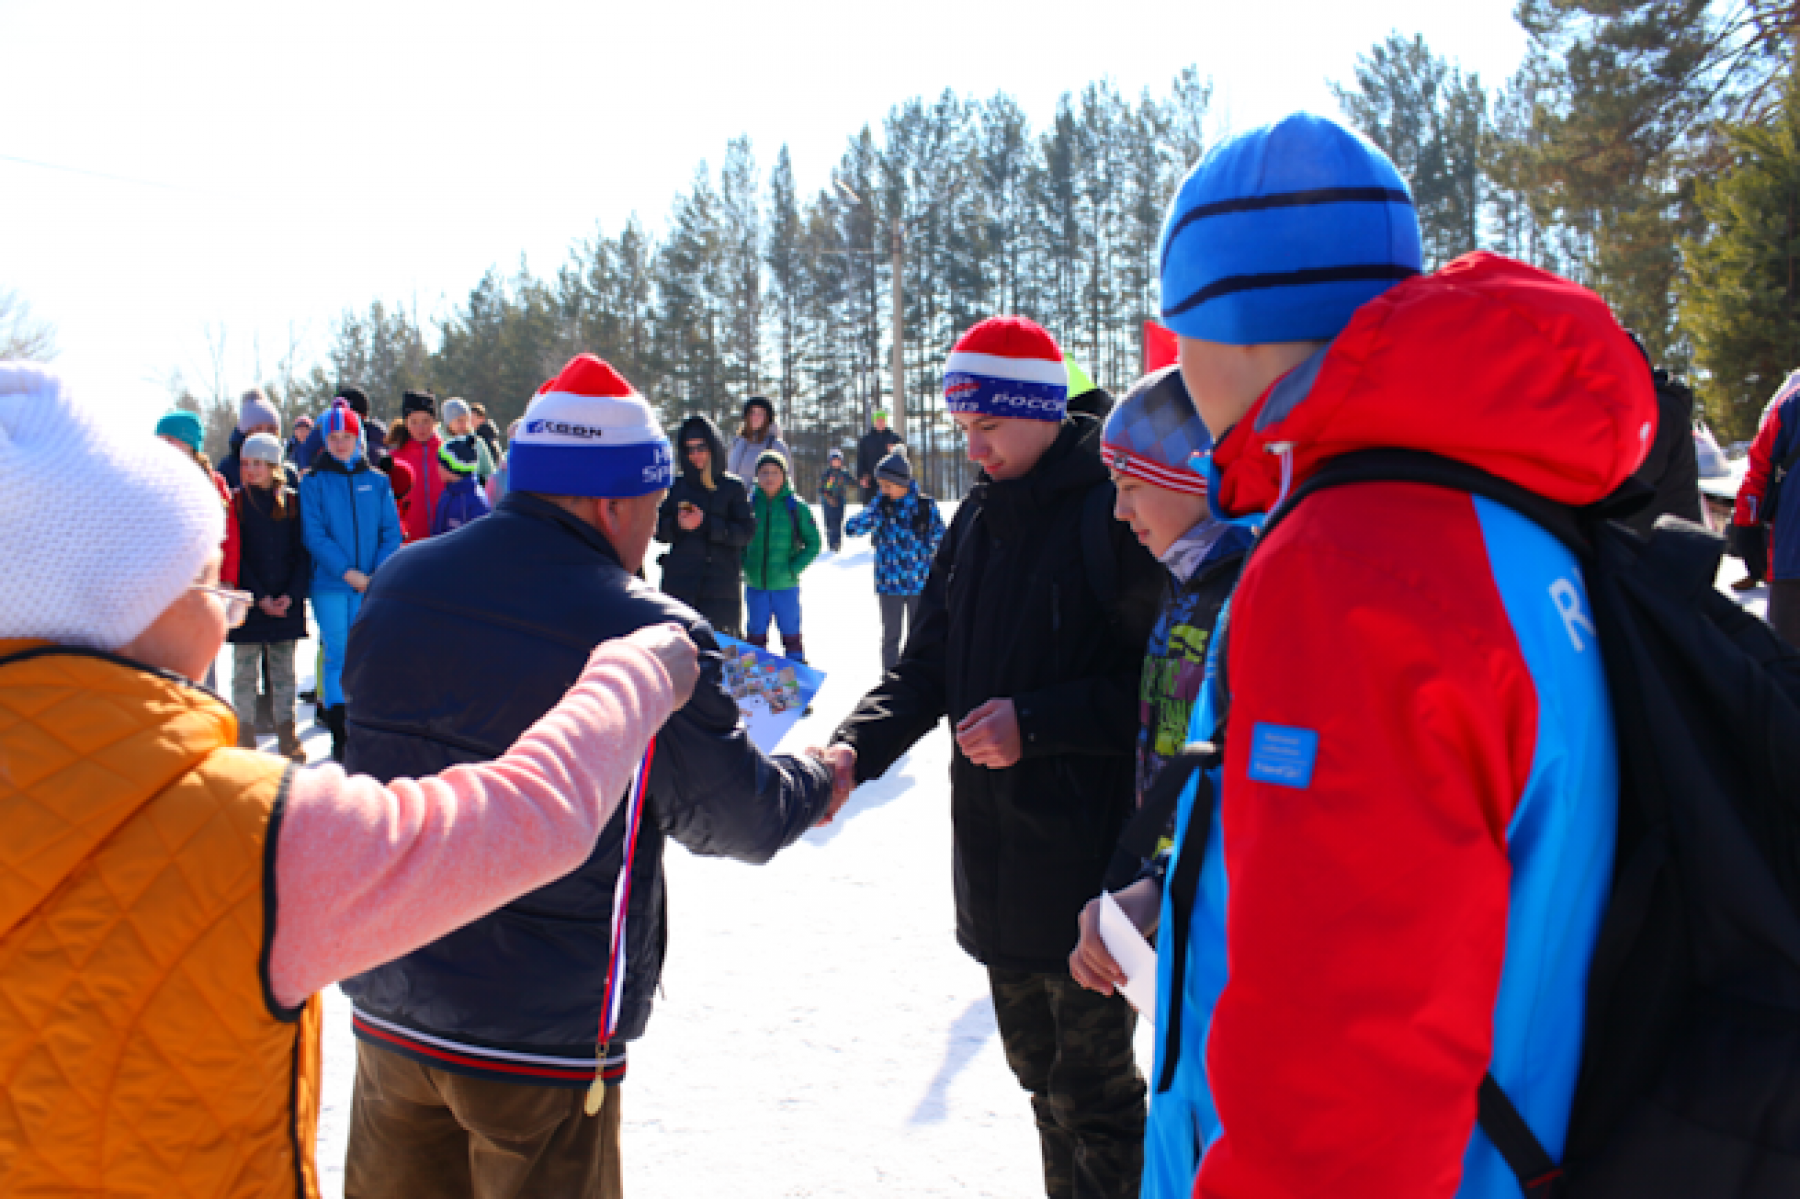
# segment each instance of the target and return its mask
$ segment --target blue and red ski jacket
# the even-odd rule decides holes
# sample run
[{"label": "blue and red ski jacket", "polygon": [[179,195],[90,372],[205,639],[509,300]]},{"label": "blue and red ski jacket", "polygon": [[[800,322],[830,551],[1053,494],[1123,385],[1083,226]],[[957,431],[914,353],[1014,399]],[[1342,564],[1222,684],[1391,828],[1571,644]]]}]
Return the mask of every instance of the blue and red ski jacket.
[{"label": "blue and red ski jacket", "polygon": [[[1579,1062],[1587,968],[1612,877],[1618,779],[1610,703],[1580,567],[1559,541],[1522,517],[1484,499],[1413,483],[1374,483],[1329,489],[1308,499],[1254,550],[1224,620],[1225,670],[1213,655],[1191,736],[1209,740],[1227,689],[1230,713],[1199,885],[1185,945],[1170,945],[1171,911],[1162,914],[1156,1079],[1176,1033],[1175,1085],[1152,1096],[1144,1195],[1162,1199],[1319,1195],[1517,1198],[1520,1185],[1476,1126],[1477,1087],[1490,1070],[1552,1153],[1561,1153]],[[1563,279],[1480,253],[1395,287],[1361,309],[1338,340],[1275,385],[1214,450],[1212,502],[1226,518],[1269,511],[1331,457],[1367,448],[1416,448],[1459,459],[1564,504],[1590,504],[1611,492],[1640,464],[1654,431],[1656,404],[1643,360],[1599,298]],[[1191,784],[1178,814],[1177,847],[1196,816]],[[1182,995],[1170,995],[1176,955],[1185,955]]]},{"label": "blue and red ski jacket", "polygon": [[1768,492],[1777,465],[1784,462],[1791,453],[1800,434],[1800,370],[1790,374],[1765,409],[1759,428],[1750,448],[1748,467],[1736,498],[1734,523],[1750,526],[1764,521],[1771,525],[1768,578],[1783,581],[1800,578],[1800,487],[1784,482],[1776,499],[1777,511],[1769,511]]}]

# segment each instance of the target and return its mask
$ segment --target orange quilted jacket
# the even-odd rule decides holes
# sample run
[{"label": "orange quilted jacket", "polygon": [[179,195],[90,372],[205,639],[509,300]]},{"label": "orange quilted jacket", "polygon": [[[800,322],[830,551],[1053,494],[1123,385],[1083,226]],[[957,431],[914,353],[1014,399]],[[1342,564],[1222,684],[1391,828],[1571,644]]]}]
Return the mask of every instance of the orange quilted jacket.
[{"label": "orange quilted jacket", "polygon": [[235,717],[223,701],[183,680],[106,655],[42,644],[0,641],[0,1195],[317,1196],[313,1148],[318,1109],[319,1011],[316,996],[300,1009],[279,1009],[266,986],[266,965],[275,923],[274,854],[288,765],[279,759],[235,748]]}]

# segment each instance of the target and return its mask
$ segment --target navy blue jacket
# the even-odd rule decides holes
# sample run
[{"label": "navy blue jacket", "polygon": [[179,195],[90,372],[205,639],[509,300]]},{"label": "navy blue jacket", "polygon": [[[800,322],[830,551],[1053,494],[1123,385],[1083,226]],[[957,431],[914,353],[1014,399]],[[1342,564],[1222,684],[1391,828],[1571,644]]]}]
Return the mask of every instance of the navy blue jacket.
[{"label": "navy blue jacket", "polygon": [[[579,676],[594,646],[648,625],[673,621],[686,627],[702,650],[702,675],[692,698],[659,732],[645,815],[639,834],[627,927],[627,969],[618,1033],[626,1041],[644,1032],[666,945],[663,839],[671,836],[696,853],[762,863],[814,825],[830,799],[830,774],[811,758],[767,757],[748,740],[735,702],[721,683],[721,659],[709,627],[691,610],[626,572],[603,535],[536,495],[508,492],[491,516],[399,553],[373,581],[350,635],[344,683],[350,700],[346,769],[386,780],[433,775],[455,764],[495,759],[558,701]],[[418,951],[343,983],[359,1014],[456,1044],[461,1066],[479,1074],[484,1049],[592,1062],[608,955],[614,886],[623,856],[624,804],[583,867]],[[514,1077],[513,1081],[568,1085],[591,1077],[582,1078]]]},{"label": "navy blue jacket", "polygon": [[232,497],[240,544],[237,586],[259,599],[287,596],[292,600],[285,617],[275,618],[254,606],[243,624],[227,634],[232,644],[260,644],[302,640],[307,634],[305,603],[310,587],[312,563],[306,548],[298,494],[282,484],[292,513],[283,521],[275,518],[276,489],[239,488]]}]

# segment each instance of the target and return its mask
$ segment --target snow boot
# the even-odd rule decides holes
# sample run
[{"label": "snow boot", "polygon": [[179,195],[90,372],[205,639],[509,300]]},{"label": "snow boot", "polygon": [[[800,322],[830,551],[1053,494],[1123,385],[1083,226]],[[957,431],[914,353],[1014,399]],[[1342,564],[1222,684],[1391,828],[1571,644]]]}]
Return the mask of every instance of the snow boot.
[{"label": "snow boot", "polygon": [[238,747],[254,750],[258,748],[257,734],[252,724],[240,720],[238,727],[237,742]]},{"label": "snow boot", "polygon": [[323,710],[322,722],[329,732],[331,739],[331,759],[341,764],[344,760],[345,730],[345,706],[340,704]]},{"label": "snow boot", "polygon": [[785,637],[785,656],[792,661],[804,664],[806,660],[804,654],[804,648],[801,634],[794,635]]},{"label": "snow boot", "polygon": [[295,722],[291,720],[277,725],[277,735],[278,741],[277,752],[298,763],[305,763],[307,759],[307,752],[298,737]]},{"label": "snow boot", "polygon": [[768,647],[769,637],[766,633],[759,635],[747,635],[744,639],[747,643],[758,649],[766,651]]}]

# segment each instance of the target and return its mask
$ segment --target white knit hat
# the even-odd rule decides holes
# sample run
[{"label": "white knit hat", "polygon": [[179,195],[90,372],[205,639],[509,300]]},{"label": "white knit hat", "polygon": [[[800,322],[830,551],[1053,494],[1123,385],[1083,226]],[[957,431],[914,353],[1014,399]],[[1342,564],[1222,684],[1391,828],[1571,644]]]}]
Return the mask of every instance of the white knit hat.
[{"label": "white knit hat", "polygon": [[218,493],[191,459],[154,436],[111,428],[96,412],[76,402],[67,384],[52,369],[33,363],[0,361],[0,639],[41,639],[111,651],[127,644],[149,627],[190,585],[224,538],[224,510]]}]

